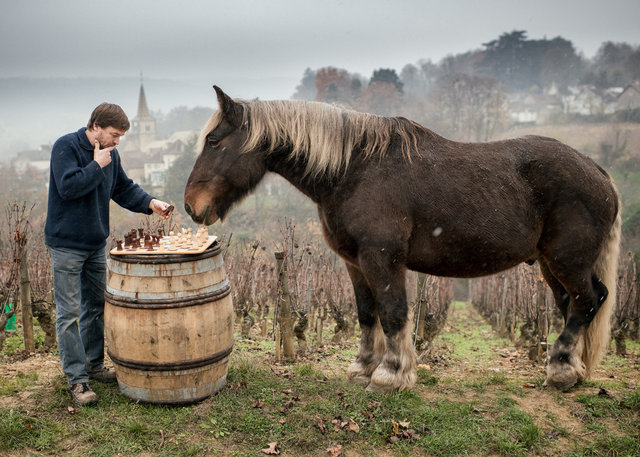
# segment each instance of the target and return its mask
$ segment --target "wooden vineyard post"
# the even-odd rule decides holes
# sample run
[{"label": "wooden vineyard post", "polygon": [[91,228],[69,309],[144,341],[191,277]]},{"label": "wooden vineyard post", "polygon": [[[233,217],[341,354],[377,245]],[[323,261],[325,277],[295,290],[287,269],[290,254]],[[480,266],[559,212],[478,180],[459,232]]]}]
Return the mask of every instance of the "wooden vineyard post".
[{"label": "wooden vineyard post", "polygon": [[547,341],[547,316],[545,300],[545,287],[544,282],[541,277],[537,282],[537,301],[536,305],[537,317],[537,333],[536,337],[537,343],[537,359],[538,363],[544,363],[544,352],[545,350],[542,343]]},{"label": "wooden vineyard post", "polygon": [[280,287],[279,293],[281,298],[278,310],[278,317],[281,330],[281,334],[283,353],[284,359],[290,361],[295,359],[295,351],[293,341],[293,331],[291,311],[291,301],[288,284],[287,266],[284,252],[275,252],[275,256],[277,264],[278,280]]},{"label": "wooden vineyard post", "polygon": [[499,335],[504,336],[508,334],[506,329],[506,325],[507,317],[506,319],[507,309],[507,291],[509,282],[506,274],[504,274],[503,285],[503,292],[501,300],[501,305],[498,322],[498,331]]},{"label": "wooden vineyard post", "polygon": [[417,331],[417,337],[420,341],[424,341],[424,330],[426,317],[427,313],[428,303],[426,298],[426,294],[423,293],[425,289],[427,281],[426,274],[420,273],[417,276],[417,284],[415,285],[415,289],[417,292],[418,318]]},{"label": "wooden vineyard post", "polygon": [[23,329],[25,349],[27,353],[35,351],[35,346],[33,328],[33,317],[31,299],[30,281],[29,277],[27,256],[28,258],[27,241],[26,236],[23,237],[25,238],[20,240],[20,257],[18,260],[20,263],[20,295],[22,314]]},{"label": "wooden vineyard post", "polygon": [[279,326],[275,328],[275,358],[277,363],[281,362],[282,355],[281,344],[281,330]]},{"label": "wooden vineyard post", "polygon": [[318,313],[316,321],[316,327],[317,339],[316,343],[320,348],[323,344],[323,333],[324,323],[327,317],[327,309],[326,304],[322,306],[318,306]]}]

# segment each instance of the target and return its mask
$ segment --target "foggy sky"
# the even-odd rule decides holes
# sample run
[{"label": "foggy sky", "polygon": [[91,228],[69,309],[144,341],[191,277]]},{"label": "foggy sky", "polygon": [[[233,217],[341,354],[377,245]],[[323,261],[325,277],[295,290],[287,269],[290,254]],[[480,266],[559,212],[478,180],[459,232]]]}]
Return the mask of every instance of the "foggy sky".
[{"label": "foggy sky", "polygon": [[[306,67],[316,69],[331,65],[369,78],[377,68],[395,68],[399,73],[404,65],[428,58],[436,63],[444,56],[481,48],[482,44],[512,30],[526,30],[530,39],[562,37],[572,41],[578,52],[592,58],[604,40],[640,44],[640,0],[484,0],[421,0],[224,0],[109,0],[102,2],[82,0],[0,0],[0,77],[68,77],[103,76],[136,77],[142,72],[149,78],[206,79],[221,85],[236,78],[254,80],[253,92],[236,96],[268,98],[290,98]],[[263,78],[290,80],[293,87],[267,83],[258,83]]]},{"label": "foggy sky", "polygon": [[[585,57],[592,58],[604,40],[640,45],[640,0],[288,0],[0,0],[0,161],[20,151],[52,143],[56,138],[85,124],[92,108],[104,101],[120,104],[131,118],[136,114],[140,76],[142,72],[150,110],[166,113],[177,106],[215,108],[216,102],[211,85],[216,83],[234,98],[290,99],[306,68],[338,67],[369,78],[375,69],[392,68],[399,73],[405,65],[428,59],[437,64],[443,57],[483,48],[482,44],[514,30],[526,30],[528,39],[564,37]],[[17,82],[8,78],[39,78]],[[107,77],[119,80],[94,79]]]}]

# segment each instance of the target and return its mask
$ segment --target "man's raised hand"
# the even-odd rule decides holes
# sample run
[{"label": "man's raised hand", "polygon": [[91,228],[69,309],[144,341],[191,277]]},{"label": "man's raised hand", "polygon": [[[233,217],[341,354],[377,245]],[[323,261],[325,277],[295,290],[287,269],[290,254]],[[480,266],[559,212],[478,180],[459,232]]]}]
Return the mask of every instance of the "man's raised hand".
[{"label": "man's raised hand", "polygon": [[109,164],[112,160],[111,155],[111,151],[116,147],[114,146],[108,147],[100,150],[100,145],[98,141],[95,141],[94,155],[93,159],[99,164],[102,169]]}]

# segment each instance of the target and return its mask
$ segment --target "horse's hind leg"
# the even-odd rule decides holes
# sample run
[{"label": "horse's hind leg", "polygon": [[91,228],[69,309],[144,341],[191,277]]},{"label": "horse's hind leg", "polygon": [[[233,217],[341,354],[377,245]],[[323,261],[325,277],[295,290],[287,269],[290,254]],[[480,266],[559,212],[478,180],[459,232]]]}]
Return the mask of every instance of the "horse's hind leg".
[{"label": "horse's hind leg", "polygon": [[355,361],[348,367],[347,372],[349,378],[360,384],[367,386],[370,382],[371,375],[381,362],[385,351],[385,342],[383,333],[372,292],[361,272],[353,266],[347,264],[347,268],[353,284],[358,313],[358,318],[361,331],[361,339],[358,354]]},{"label": "horse's hind leg", "polygon": [[416,378],[415,369],[416,359],[411,337],[412,330],[407,303],[405,284],[405,267],[387,250],[374,248],[367,250],[362,250],[359,254],[359,263],[363,273],[371,289],[377,307],[379,320],[384,332],[385,349],[382,360],[372,374],[367,390],[382,391],[402,390],[414,386]]},{"label": "horse's hind leg", "polygon": [[549,286],[553,294],[556,304],[562,315],[565,323],[567,319],[567,314],[570,303],[570,296],[564,287],[553,275],[549,269],[544,259],[540,258],[538,263],[542,274],[545,280]]},{"label": "horse's hind leg", "polygon": [[[562,390],[566,390],[586,378],[587,368],[582,359],[584,347],[584,337],[586,329],[607,297],[607,289],[595,275],[590,268],[577,268],[573,271],[547,260],[548,274],[550,274],[563,286],[570,298],[570,303],[565,313],[565,327],[549,352],[549,362],[547,368],[547,384]],[[562,309],[567,300],[562,296],[559,305]]]}]

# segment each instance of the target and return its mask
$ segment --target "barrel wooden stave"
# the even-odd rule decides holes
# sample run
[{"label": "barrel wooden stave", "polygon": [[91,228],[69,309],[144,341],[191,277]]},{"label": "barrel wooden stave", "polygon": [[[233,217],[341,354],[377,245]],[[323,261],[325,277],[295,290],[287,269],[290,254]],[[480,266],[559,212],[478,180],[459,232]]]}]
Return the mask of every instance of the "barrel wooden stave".
[{"label": "barrel wooden stave", "polygon": [[206,398],[221,389],[226,383],[228,358],[233,346],[233,307],[230,289],[219,247],[214,244],[207,252],[192,259],[183,255],[168,258],[163,263],[149,257],[150,263],[146,264],[143,256],[135,264],[121,256],[112,256],[108,273],[105,309],[105,324],[108,352],[114,364],[121,392],[131,399],[154,403],[189,403]]}]

